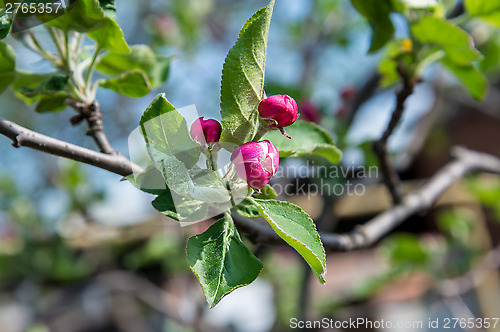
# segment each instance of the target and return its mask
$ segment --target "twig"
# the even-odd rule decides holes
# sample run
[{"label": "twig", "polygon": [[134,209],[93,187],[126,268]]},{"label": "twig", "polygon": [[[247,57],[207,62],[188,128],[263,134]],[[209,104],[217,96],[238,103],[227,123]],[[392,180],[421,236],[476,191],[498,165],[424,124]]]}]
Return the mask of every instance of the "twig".
[{"label": "twig", "polygon": [[103,124],[102,119],[102,115],[99,108],[99,103],[96,101],[87,104],[70,100],[67,104],[78,112],[79,114],[71,118],[70,121],[72,125],[76,125],[80,123],[84,119],[87,121],[88,127],[87,135],[92,137],[100,151],[100,152],[108,154],[116,154],[115,150],[113,149],[106,136],[104,132]]},{"label": "twig", "polygon": [[[453,183],[474,171],[485,172],[500,174],[500,159],[494,156],[461,148],[455,147],[452,154],[456,159],[444,167],[419,189],[407,195],[401,203],[384,212],[352,231],[344,234],[328,233],[320,233],[322,241],[326,248],[333,251],[348,251],[367,247],[373,244],[408,218],[416,213],[429,210],[437,200]],[[284,245],[283,240],[267,225],[247,220],[235,215],[233,219],[240,230],[247,234],[250,239],[255,242],[279,245]]]},{"label": "twig", "polygon": [[413,93],[414,86],[414,82],[401,67],[398,67],[398,71],[403,81],[403,87],[397,94],[396,106],[391,119],[385,131],[380,139],[373,144],[373,149],[378,158],[380,167],[383,174],[385,182],[392,196],[394,204],[401,204],[404,193],[399,177],[390,159],[387,147],[387,143],[388,139],[392,134],[400,122],[405,108],[404,104],[409,96]]},{"label": "twig", "polygon": [[124,156],[117,154],[107,154],[98,152],[88,149],[63,141],[46,136],[23,127],[5,119],[0,116],[0,134],[12,139],[14,148],[23,146],[32,148],[44,152],[69,159],[95,166],[123,176],[129,175],[133,173],[139,173],[143,171],[141,167],[133,163]]}]

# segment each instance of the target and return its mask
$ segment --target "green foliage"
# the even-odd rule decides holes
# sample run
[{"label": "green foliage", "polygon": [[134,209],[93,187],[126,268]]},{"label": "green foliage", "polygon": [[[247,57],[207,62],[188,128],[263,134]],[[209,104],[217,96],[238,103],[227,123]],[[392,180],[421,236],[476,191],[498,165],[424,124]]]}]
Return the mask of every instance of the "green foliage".
[{"label": "green foliage", "polygon": [[321,283],[325,283],[326,267],[326,255],[314,222],[300,207],[287,202],[272,200],[251,199],[258,208],[262,215],[281,238],[296,250],[307,262]]},{"label": "green foliage", "polygon": [[188,241],[186,250],[189,264],[193,272],[199,280],[208,303],[210,307],[214,306],[225,296],[237,288],[249,284],[255,280],[259,274],[262,268],[262,264],[242,242],[239,235],[229,214],[226,214],[225,217],[216,222],[207,230],[203,233],[199,235],[191,237]]},{"label": "green foliage", "polygon": [[148,78],[149,84],[153,87],[157,87],[165,83],[169,73],[170,65],[170,58],[155,55],[151,49],[145,45],[135,45],[130,47],[130,52],[126,53],[109,52],[102,57],[97,64],[96,69],[106,74],[113,75],[118,75],[126,71],[133,70],[141,70]]},{"label": "green foliage", "polygon": [[35,111],[39,113],[54,112],[63,111],[66,107],[66,102],[70,97],[69,93],[63,92],[59,92],[52,95],[42,96],[37,103],[35,107]]},{"label": "green foliage", "polygon": [[262,188],[260,193],[257,193],[253,196],[260,199],[272,199],[276,198],[277,194],[275,190],[269,185],[267,185],[263,188]]},{"label": "green foliage", "polygon": [[46,95],[51,96],[65,89],[69,79],[69,77],[65,75],[61,75],[55,74],[57,75],[52,75],[48,77],[44,80],[35,88],[23,87],[20,88],[20,93],[28,97],[33,97],[41,95]]},{"label": "green foliage", "polygon": [[251,199],[247,198],[246,198],[236,206],[234,208],[235,211],[242,216],[246,218],[255,218],[262,217],[262,215],[258,207]]},{"label": "green foliage", "polygon": [[441,231],[445,234],[449,236],[451,240],[456,242],[465,244],[469,241],[472,234],[474,221],[473,216],[466,210],[457,210],[459,209],[451,210],[452,209],[441,212],[438,216],[438,226]]},{"label": "green foliage", "polygon": [[[450,70],[467,89],[472,96],[477,99],[482,99],[487,89],[487,83],[482,73],[475,67],[474,62],[483,58],[480,52],[474,47],[474,43],[472,37],[458,26],[447,20],[431,17],[423,17],[416,23],[411,26],[411,30],[416,39],[421,43],[435,48],[430,51],[426,59],[422,60],[422,64],[428,64],[432,62],[428,59],[440,60],[445,67]],[[439,55],[441,49],[445,54]]]},{"label": "green foliage", "polygon": [[235,44],[230,50],[224,62],[221,85],[221,110],[223,131],[221,141],[230,142],[240,145],[252,139],[256,130],[258,119],[257,107],[263,96],[265,69],[265,61],[267,45],[268,32],[274,5],[274,0],[272,0],[268,6],[258,11],[245,23]]},{"label": "green foliage", "polygon": [[396,234],[386,239],[381,245],[380,249],[385,255],[390,262],[396,266],[404,265],[412,267],[424,266],[427,262],[429,258],[427,251],[418,238],[418,237],[412,234]]},{"label": "green foliage", "polygon": [[125,72],[119,76],[107,79],[99,80],[98,83],[101,87],[112,90],[118,93],[131,97],[142,97],[146,95],[151,91],[148,79],[142,71],[138,70],[133,70]]},{"label": "green foliage", "polygon": [[278,131],[272,131],[266,134],[263,138],[271,141],[278,149],[280,153],[280,157],[317,155],[324,158],[334,164],[338,163],[341,159],[342,155],[341,151],[336,147],[332,138],[325,130],[313,123],[299,120],[292,125],[286,128],[287,133],[293,138],[289,139],[285,137]]},{"label": "green foliage", "polygon": [[11,47],[4,42],[0,42],[0,93],[2,93],[15,79],[16,74],[15,69],[15,55]]},{"label": "green foliage", "polygon": [[[474,43],[471,36],[459,27],[447,20],[427,16],[422,18],[416,23],[411,26],[411,30],[416,39],[422,43],[433,45],[443,49],[445,52],[448,60],[458,65],[468,65],[475,61],[481,60],[482,57],[478,50],[474,47]],[[439,34],[435,32],[439,30]]]},{"label": "green foliage", "polygon": [[85,33],[91,38],[95,40],[99,49],[104,48],[116,52],[128,52],[130,49],[123,36],[123,32],[114,19],[110,17],[108,9],[106,9],[106,13],[100,5],[99,1],[95,0],[78,0],[65,14],[55,19],[51,17],[46,18],[46,24],[64,31],[75,31]]},{"label": "green foliage", "polygon": [[466,9],[470,15],[474,17],[478,17],[483,19],[500,27],[500,0],[465,0],[464,4]]},{"label": "green foliage", "polygon": [[394,9],[391,1],[387,0],[351,0],[352,4],[368,21],[372,27],[373,33],[371,44],[369,52],[374,52],[382,48],[385,44],[391,40],[394,34],[394,27],[389,15]]},{"label": "green foliage", "polygon": [[189,166],[195,164],[198,160],[200,152],[197,144],[191,140],[187,126],[186,121],[182,116],[167,100],[164,94],[159,94],[147,108],[140,120],[140,125],[142,133],[148,146],[148,151],[151,156],[156,151],[165,154],[178,157]]},{"label": "green foliage", "polygon": [[472,64],[461,66],[454,63],[445,59],[441,61],[445,67],[452,73],[453,73],[458,80],[462,83],[473,97],[479,100],[483,98],[487,90],[488,84],[486,79],[482,73]]}]

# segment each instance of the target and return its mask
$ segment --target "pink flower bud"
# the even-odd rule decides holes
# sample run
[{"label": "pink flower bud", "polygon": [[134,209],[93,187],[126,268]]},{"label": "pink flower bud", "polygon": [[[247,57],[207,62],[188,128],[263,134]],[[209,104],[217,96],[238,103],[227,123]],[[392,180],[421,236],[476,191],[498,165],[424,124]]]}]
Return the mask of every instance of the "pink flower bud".
[{"label": "pink flower bud", "polygon": [[236,172],[241,178],[245,179],[250,187],[257,189],[261,189],[265,187],[271,178],[275,176],[279,166],[279,153],[276,147],[268,140],[257,142],[248,142],[236,148],[231,157],[231,161],[236,167]]},{"label": "pink flower bud", "polygon": [[300,107],[301,111],[300,115],[301,119],[305,120],[310,122],[319,123],[322,117],[321,111],[315,103],[309,100],[304,100],[306,101],[301,102]]},{"label": "pink flower bud", "polygon": [[193,122],[190,130],[192,138],[202,144],[216,142],[218,142],[220,138],[222,130],[221,124],[217,120],[211,119],[205,120],[202,116]]},{"label": "pink flower bud", "polygon": [[340,95],[343,100],[350,100],[354,99],[357,93],[357,91],[355,87],[353,86],[346,86],[342,88],[340,92]]},{"label": "pink flower bud", "polygon": [[298,115],[298,108],[297,104],[293,98],[287,95],[275,95],[265,99],[260,102],[258,109],[261,118],[274,120],[275,122],[270,124],[271,127],[285,127],[289,126],[294,123],[297,119]]}]

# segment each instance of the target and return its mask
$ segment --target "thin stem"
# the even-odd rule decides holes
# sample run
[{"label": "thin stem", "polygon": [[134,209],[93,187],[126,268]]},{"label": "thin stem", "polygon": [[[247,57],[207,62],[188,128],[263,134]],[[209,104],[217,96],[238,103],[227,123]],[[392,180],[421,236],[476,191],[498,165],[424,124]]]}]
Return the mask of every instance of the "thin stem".
[{"label": "thin stem", "polygon": [[381,138],[373,144],[373,149],[378,158],[380,167],[384,177],[385,183],[391,194],[394,204],[398,204],[402,202],[404,192],[398,175],[390,158],[387,146],[387,141],[401,121],[405,108],[405,103],[408,97],[413,93],[414,87],[414,81],[406,73],[403,68],[398,67],[398,71],[403,81],[403,87],[397,94],[397,102],[390,121]]},{"label": "thin stem", "polygon": [[91,78],[93,73],[94,68],[97,58],[99,55],[102,49],[102,47],[98,46],[97,45],[91,61],[87,70],[85,74],[84,82],[86,91],[88,92],[89,84]]},{"label": "thin stem", "polygon": [[56,58],[55,58],[44,50],[42,46],[32,31],[29,31],[28,33],[32,42],[35,47],[35,48],[30,47],[33,51],[39,53],[44,58],[50,62],[53,66],[58,67],[61,65],[58,63]]},{"label": "thin stem", "polygon": [[48,26],[46,26],[49,33],[56,47],[58,53],[63,63],[65,69],[69,71],[69,67],[65,53],[61,45],[63,42],[54,29]]}]

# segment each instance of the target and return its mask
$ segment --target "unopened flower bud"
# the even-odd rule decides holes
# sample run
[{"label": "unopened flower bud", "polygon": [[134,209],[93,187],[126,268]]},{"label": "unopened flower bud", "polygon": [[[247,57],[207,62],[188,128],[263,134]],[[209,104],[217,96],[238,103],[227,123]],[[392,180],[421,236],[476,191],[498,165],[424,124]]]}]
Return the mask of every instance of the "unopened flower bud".
[{"label": "unopened flower bud", "polygon": [[275,95],[265,99],[260,102],[258,109],[260,117],[264,119],[271,120],[275,120],[270,123],[270,127],[285,127],[289,126],[294,123],[297,119],[298,115],[298,108],[297,104],[293,98],[287,95]]},{"label": "unopened flower bud", "polygon": [[342,88],[340,92],[340,95],[343,100],[353,100],[355,97],[357,93],[357,91],[355,87],[353,86],[346,86]]},{"label": "unopened flower bud", "polygon": [[217,120],[211,119],[205,120],[202,116],[193,122],[190,130],[192,138],[197,141],[201,144],[216,142],[218,142],[220,138],[222,130],[222,126]]},{"label": "unopened flower bud", "polygon": [[257,142],[248,142],[236,148],[231,157],[231,161],[236,167],[236,172],[241,178],[246,179],[248,185],[252,188],[257,189],[261,189],[265,187],[272,177],[274,177],[279,167],[279,153],[276,147],[268,140]]},{"label": "unopened flower bud", "polygon": [[301,119],[311,122],[318,123],[320,122],[322,116],[321,111],[315,103],[309,100],[305,100],[300,104],[300,108],[301,112],[300,115]]}]

